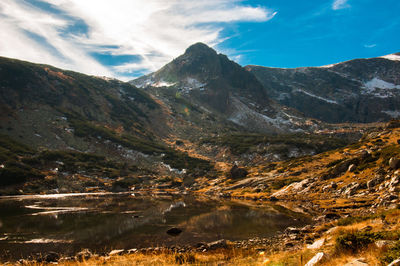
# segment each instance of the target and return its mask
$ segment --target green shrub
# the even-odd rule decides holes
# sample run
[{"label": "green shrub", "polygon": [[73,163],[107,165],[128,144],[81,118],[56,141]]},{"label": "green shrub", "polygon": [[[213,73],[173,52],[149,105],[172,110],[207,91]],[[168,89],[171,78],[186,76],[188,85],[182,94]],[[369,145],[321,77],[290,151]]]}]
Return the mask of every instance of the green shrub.
[{"label": "green shrub", "polygon": [[337,237],[336,242],[335,248],[337,252],[351,252],[355,253],[367,247],[372,243],[378,240],[392,240],[399,239],[400,235],[400,231],[386,231],[374,232],[361,231],[357,232],[346,233],[341,235]]},{"label": "green shrub", "polygon": [[400,240],[398,240],[395,244],[395,245],[390,248],[385,252],[384,253],[380,259],[382,263],[382,264],[386,265],[399,258],[400,258]]}]

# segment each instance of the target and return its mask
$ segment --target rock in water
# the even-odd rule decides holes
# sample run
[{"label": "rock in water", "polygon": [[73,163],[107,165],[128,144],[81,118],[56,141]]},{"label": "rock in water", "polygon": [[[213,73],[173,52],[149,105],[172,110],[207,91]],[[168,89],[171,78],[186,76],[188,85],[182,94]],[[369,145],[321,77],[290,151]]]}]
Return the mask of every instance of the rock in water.
[{"label": "rock in water", "polygon": [[166,233],[172,236],[178,236],[181,232],[182,234],[182,229],[181,229],[174,227],[168,230],[167,231]]}]

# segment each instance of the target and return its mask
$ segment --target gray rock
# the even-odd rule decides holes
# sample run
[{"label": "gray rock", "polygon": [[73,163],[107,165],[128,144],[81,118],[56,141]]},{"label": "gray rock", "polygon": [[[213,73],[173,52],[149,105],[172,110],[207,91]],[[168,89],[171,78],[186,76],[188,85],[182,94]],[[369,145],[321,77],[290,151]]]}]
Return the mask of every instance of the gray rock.
[{"label": "gray rock", "polygon": [[387,248],[391,246],[395,243],[395,241],[387,240],[379,240],[374,243],[377,248]]},{"label": "gray rock", "polygon": [[120,254],[124,253],[125,250],[124,249],[121,249],[117,250],[112,250],[109,254],[109,256],[118,255],[122,255]]},{"label": "gray rock", "polygon": [[223,248],[227,248],[228,246],[227,241],[224,239],[220,239],[222,240],[218,240],[207,244],[207,249],[212,250]]},{"label": "gray rock", "polygon": [[326,258],[326,257],[325,253],[321,252],[318,253],[304,265],[307,266],[312,266],[316,265],[321,262],[322,262],[322,260]]}]

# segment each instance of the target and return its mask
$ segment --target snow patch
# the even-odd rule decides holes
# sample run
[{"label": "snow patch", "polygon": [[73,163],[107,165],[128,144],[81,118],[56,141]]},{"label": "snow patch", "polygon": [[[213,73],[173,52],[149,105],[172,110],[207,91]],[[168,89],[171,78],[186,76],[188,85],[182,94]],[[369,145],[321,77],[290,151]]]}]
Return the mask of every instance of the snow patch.
[{"label": "snow patch", "polygon": [[390,55],[386,55],[379,58],[383,58],[389,60],[396,61],[400,61],[400,56],[395,54],[388,54]]},{"label": "snow patch", "polygon": [[400,111],[396,110],[385,110],[381,111],[381,112],[386,114],[393,118],[399,118],[400,116]]},{"label": "snow patch", "polygon": [[330,68],[334,66],[340,64],[338,63],[334,63],[336,64],[330,64],[317,67],[319,68]]},{"label": "snow patch", "polygon": [[161,80],[159,81],[152,84],[150,84],[154,87],[170,87],[176,85],[176,83],[172,83],[164,81],[165,80]]},{"label": "snow patch", "polygon": [[154,82],[152,78],[151,77],[144,79],[145,80],[138,82],[140,81],[136,81],[135,80],[134,85],[139,88],[144,88],[153,84]]},{"label": "snow patch", "polygon": [[400,85],[396,85],[385,81],[376,77],[371,80],[367,82],[363,85],[364,90],[362,92],[363,94],[367,94],[372,95],[376,97],[382,98],[386,98],[395,96],[393,92],[393,90],[395,90],[400,89]]},{"label": "snow patch", "polygon": [[321,97],[306,91],[302,90],[298,90],[300,89],[293,91],[295,92],[300,92],[314,98],[316,98],[323,101],[333,104],[338,104],[338,102],[336,101]]},{"label": "snow patch", "polygon": [[385,81],[375,77],[371,80],[365,83],[364,86],[367,90],[373,91],[375,88],[384,89],[400,89],[400,85],[396,85]]},{"label": "snow patch", "polygon": [[184,85],[180,90],[184,93],[188,93],[193,90],[197,89],[202,91],[205,89],[206,83],[203,83],[194,78],[190,77],[188,77],[183,81]]}]

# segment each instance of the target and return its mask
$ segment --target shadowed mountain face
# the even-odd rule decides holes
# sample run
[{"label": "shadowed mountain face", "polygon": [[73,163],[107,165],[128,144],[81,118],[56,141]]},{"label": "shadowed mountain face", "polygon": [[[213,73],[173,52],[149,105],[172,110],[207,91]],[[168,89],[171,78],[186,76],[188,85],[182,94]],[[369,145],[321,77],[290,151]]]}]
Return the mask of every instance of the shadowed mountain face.
[{"label": "shadowed mountain face", "polygon": [[[208,161],[193,158],[168,146],[162,139],[171,132],[171,126],[167,124],[169,115],[148,93],[129,84],[116,80],[90,76],[45,65],[41,65],[0,57],[0,164],[4,164],[0,172],[0,184],[12,184],[27,180],[32,176],[42,176],[40,172],[58,168],[66,176],[72,176],[76,173],[88,176],[102,176],[107,178],[130,177],[134,174],[171,172],[167,169],[183,169],[197,171],[207,170],[211,168]],[[19,142],[29,147],[21,149]]]},{"label": "shadowed mountain face", "polygon": [[150,84],[158,86],[165,85],[178,85],[182,92],[190,94],[208,107],[223,113],[229,108],[231,95],[245,97],[255,102],[259,102],[265,105],[270,102],[260,83],[253,75],[245,71],[241,66],[230,60],[224,55],[218,54],[212,49],[206,45],[201,43],[197,43],[189,47],[184,54],[180,56],[156,72],[147,76],[141,78],[133,82],[133,84],[142,85]]},{"label": "shadowed mountain face", "polygon": [[[26,62],[4,58],[0,58],[0,78],[1,82],[0,93],[1,118],[3,129],[21,135],[21,138],[35,138],[34,143],[38,145],[61,147],[72,145],[68,143],[66,132],[78,134],[83,130],[83,122],[95,127],[120,128],[120,132],[125,132],[144,139],[151,139],[164,127],[161,123],[153,124],[154,118],[163,116],[159,105],[145,92],[129,84],[114,80],[100,78],[62,70],[47,65],[38,65]],[[46,143],[51,139],[51,143]]]},{"label": "shadowed mountain face", "polygon": [[358,59],[322,67],[310,67],[290,69],[271,68],[258,66],[246,66],[247,70],[255,75],[262,84],[269,96],[283,105],[294,108],[302,112],[307,116],[333,123],[348,122],[367,122],[386,121],[400,116],[400,58],[399,53],[378,58]]},{"label": "shadowed mountain face", "polygon": [[270,132],[278,132],[284,130],[298,129],[304,126],[305,119],[299,114],[292,110],[281,106],[270,99],[262,84],[250,73],[236,63],[228,59],[226,55],[218,54],[205,44],[198,43],[189,47],[184,54],[175,59],[156,72],[131,81],[135,85],[153,91],[153,95],[168,90],[173,90],[182,97],[194,104],[206,109],[211,112],[224,116],[226,120],[255,131]]}]

